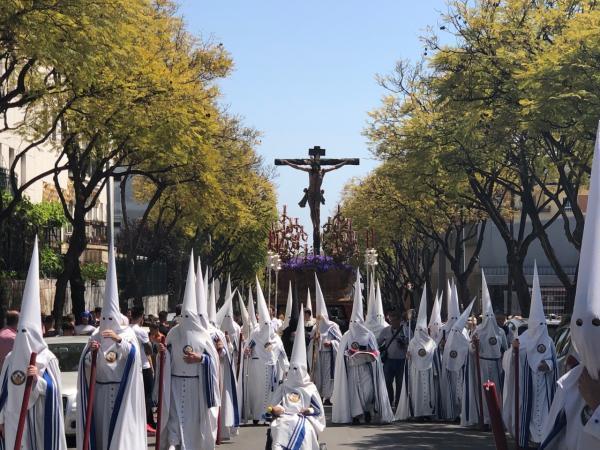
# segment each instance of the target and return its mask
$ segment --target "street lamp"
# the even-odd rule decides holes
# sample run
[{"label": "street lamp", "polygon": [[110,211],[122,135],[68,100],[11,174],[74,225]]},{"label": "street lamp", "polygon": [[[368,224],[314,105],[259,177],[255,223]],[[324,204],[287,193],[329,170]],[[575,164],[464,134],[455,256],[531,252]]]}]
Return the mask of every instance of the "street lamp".
[{"label": "street lamp", "polygon": [[378,264],[378,254],[376,248],[368,248],[365,252],[365,262],[367,269],[367,299],[370,292],[371,277],[374,275],[375,268]]},{"label": "street lamp", "polygon": [[278,271],[281,269],[280,264],[280,258],[278,254],[274,252],[269,250],[267,253],[266,268],[268,272],[268,304],[269,310],[271,305],[271,273],[274,269],[276,272],[276,281],[277,283]]}]

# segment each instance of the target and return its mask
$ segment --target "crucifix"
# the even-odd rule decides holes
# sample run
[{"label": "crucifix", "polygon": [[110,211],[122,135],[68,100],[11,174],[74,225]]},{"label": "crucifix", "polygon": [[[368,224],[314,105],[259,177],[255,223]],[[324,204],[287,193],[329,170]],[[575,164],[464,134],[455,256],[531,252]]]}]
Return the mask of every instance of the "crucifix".
[{"label": "crucifix", "polygon": [[308,204],[310,209],[310,214],[313,227],[313,248],[314,254],[319,255],[321,246],[320,221],[320,205],[325,203],[324,195],[324,190],[321,189],[323,180],[326,173],[340,168],[345,165],[360,165],[359,158],[346,158],[340,159],[320,158],[325,155],[325,150],[318,146],[316,146],[308,150],[309,155],[309,159],[275,159],[274,163],[276,166],[281,165],[286,165],[298,170],[308,172],[309,176],[309,186],[304,189],[304,195],[298,205],[303,208]]}]

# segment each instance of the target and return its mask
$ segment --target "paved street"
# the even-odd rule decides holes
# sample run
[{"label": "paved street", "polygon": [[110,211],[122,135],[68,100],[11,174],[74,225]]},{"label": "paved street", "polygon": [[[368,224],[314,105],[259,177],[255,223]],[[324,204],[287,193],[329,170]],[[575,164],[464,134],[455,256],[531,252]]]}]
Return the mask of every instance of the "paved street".
[{"label": "paved street", "polygon": [[[367,449],[390,450],[494,450],[494,445],[491,433],[475,431],[463,428],[457,425],[434,423],[396,423],[384,426],[371,425],[367,426],[344,426],[336,425],[329,423],[320,441],[327,444],[327,450],[356,450]],[[219,448],[223,450],[264,450],[266,426],[244,426],[237,437],[230,442],[224,442]],[[148,448],[155,448],[151,444]]]},{"label": "paved street", "polygon": [[[456,450],[491,450],[495,449],[491,433],[484,433],[463,428],[457,425],[434,423],[396,423],[384,426],[343,426],[331,424],[328,420],[328,425],[321,437],[321,442],[327,443],[327,450],[381,449],[386,450],[422,450],[433,449]],[[266,426],[245,426],[240,430],[240,434],[233,442],[222,445],[222,450],[260,450],[264,449]]]}]

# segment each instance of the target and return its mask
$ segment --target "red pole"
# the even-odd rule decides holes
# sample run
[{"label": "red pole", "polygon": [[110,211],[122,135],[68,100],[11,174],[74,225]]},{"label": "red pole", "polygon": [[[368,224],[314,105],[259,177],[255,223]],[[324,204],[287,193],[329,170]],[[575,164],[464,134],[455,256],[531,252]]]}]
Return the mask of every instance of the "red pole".
[{"label": "red pole", "polygon": [[519,440],[519,414],[520,410],[519,399],[520,394],[519,371],[519,352],[518,339],[517,341],[517,345],[513,345],[514,369],[515,376],[514,409],[514,426],[515,448],[518,450],[520,449]]},{"label": "red pole", "polygon": [[[158,400],[157,415],[157,425],[155,439],[155,448],[158,449],[160,448],[160,442],[162,422],[162,407],[164,391],[164,372],[165,356],[165,352],[161,349],[159,352],[159,359],[160,363],[159,376]],[[161,336],[160,342],[163,346],[165,342],[165,337]]]},{"label": "red pole", "polygon": [[478,336],[474,343],[476,359],[477,381],[477,386],[479,405],[478,411],[479,417],[479,425],[480,429],[484,429],[483,401],[481,371],[480,364],[479,341]]},{"label": "red pole", "polygon": [[97,356],[98,350],[94,349],[92,352],[90,372],[89,389],[88,401],[86,411],[86,424],[84,434],[83,446],[83,450],[88,450],[89,448],[93,410],[93,406],[95,395],[96,373]]},{"label": "red pole", "polygon": [[484,390],[489,412],[491,425],[495,442],[496,450],[508,450],[508,446],[505,432],[504,431],[504,426],[501,418],[501,414],[495,384],[489,381],[484,384]]},{"label": "red pole", "polygon": [[[28,405],[32,388],[33,382],[33,377],[28,375],[26,382],[23,395],[23,399],[21,407],[17,431],[14,448],[14,450],[20,450],[24,431],[25,420],[27,415],[28,409]],[[30,358],[29,365],[28,367],[36,364],[37,353],[32,351]]]}]

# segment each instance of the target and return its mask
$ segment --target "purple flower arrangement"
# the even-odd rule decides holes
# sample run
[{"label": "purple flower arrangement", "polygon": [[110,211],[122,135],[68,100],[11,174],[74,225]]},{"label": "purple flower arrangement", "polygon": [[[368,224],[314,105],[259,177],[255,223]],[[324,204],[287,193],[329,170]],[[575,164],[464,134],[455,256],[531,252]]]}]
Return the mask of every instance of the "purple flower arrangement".
[{"label": "purple flower arrangement", "polygon": [[347,264],[336,262],[331,256],[319,255],[310,255],[306,256],[297,256],[292,258],[281,266],[283,270],[305,270],[321,272],[326,272],[333,269],[336,269],[348,271],[354,271],[353,267]]}]

